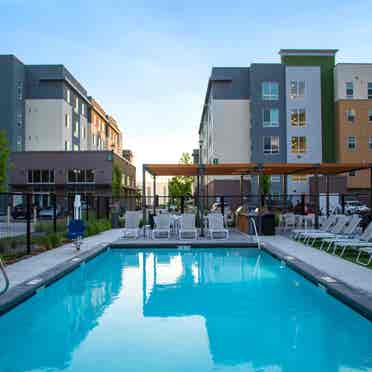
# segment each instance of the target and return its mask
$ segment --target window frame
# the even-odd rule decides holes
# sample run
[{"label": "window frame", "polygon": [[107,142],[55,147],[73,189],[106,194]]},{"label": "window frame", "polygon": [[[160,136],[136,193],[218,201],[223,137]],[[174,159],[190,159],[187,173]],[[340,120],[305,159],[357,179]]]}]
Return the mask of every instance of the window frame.
[{"label": "window frame", "polygon": [[[347,150],[351,152],[355,152],[357,148],[357,143],[356,136],[348,136],[347,139]],[[354,142],[354,148],[350,148],[350,143],[351,145],[350,139],[354,138],[352,139],[354,139],[353,144]]]},{"label": "window frame", "polygon": [[371,99],[372,101],[372,82],[367,82],[367,99]]},{"label": "window frame", "polygon": [[[95,173],[94,169],[93,169],[70,168],[66,170],[66,183],[69,184],[95,184]],[[69,176],[73,174],[74,174],[74,180],[71,180]],[[92,181],[88,181],[89,177],[87,176],[93,176],[93,177]],[[80,181],[79,180],[80,177]]]},{"label": "window frame", "polygon": [[372,123],[372,108],[369,108],[367,111],[367,119],[369,123]]},{"label": "window frame", "polygon": [[[263,136],[263,151],[264,155],[276,155],[280,154],[280,137],[278,136]],[[270,140],[270,150],[268,151],[265,150],[265,139],[266,139],[269,138]],[[273,146],[273,139],[277,139],[277,151],[273,151],[274,147]]]},{"label": "window frame", "polygon": [[[356,113],[355,109],[351,108],[347,108],[345,113],[346,115],[346,121],[349,123],[354,124],[356,120]],[[350,118],[349,113],[352,112],[353,112],[353,117],[352,115],[353,119],[351,121]]]},{"label": "window frame", "polygon": [[[55,184],[55,169],[45,169],[34,168],[30,169],[27,169],[26,178],[27,182],[25,183],[30,184],[45,184],[43,185],[50,184]],[[43,181],[44,176],[43,172],[47,172],[48,174],[47,179],[48,177],[48,181]],[[34,181],[36,172],[39,172],[39,181]]]},{"label": "window frame", "polygon": [[[278,101],[279,99],[280,94],[279,83],[278,81],[262,81],[261,86],[261,96],[262,100],[267,101]],[[273,94],[273,86],[276,86],[277,88],[277,95]],[[269,91],[268,94],[265,94],[264,90],[265,92],[264,86],[267,85],[269,89],[267,90]]]},{"label": "window frame", "polygon": [[[306,109],[304,108],[298,108],[296,109],[291,109],[290,112],[290,118],[291,126],[297,128],[303,128],[307,127],[306,113]],[[293,114],[295,114],[297,118],[297,124],[294,124],[292,117]],[[301,119],[301,113],[303,113],[305,118],[305,120],[303,121],[299,120]]]},{"label": "window frame", "polygon": [[291,80],[289,86],[289,90],[290,88],[289,94],[291,99],[303,99],[305,96],[305,80]]},{"label": "window frame", "polygon": [[[352,81],[351,82],[349,81],[350,82],[345,82],[345,93],[346,99],[353,99],[354,97],[354,85]],[[348,94],[348,90],[349,91],[353,92],[350,94]],[[348,84],[349,85],[351,85],[351,89],[350,86],[348,88]]]},{"label": "window frame", "polygon": [[[280,115],[279,108],[274,107],[272,108],[263,108],[262,111],[262,124],[263,128],[276,128],[280,126]],[[272,112],[275,111],[277,112],[277,122],[274,122],[272,119]],[[269,121],[265,121],[265,112],[268,112],[270,117]],[[116,136],[115,136],[113,141],[116,145],[117,140]]]},{"label": "window frame", "polygon": [[[306,154],[308,149],[307,146],[307,136],[291,136],[291,153],[294,154]],[[294,139],[297,139],[297,147],[296,145],[297,151],[294,151]],[[303,140],[302,143],[305,146],[301,146],[301,140]]]}]

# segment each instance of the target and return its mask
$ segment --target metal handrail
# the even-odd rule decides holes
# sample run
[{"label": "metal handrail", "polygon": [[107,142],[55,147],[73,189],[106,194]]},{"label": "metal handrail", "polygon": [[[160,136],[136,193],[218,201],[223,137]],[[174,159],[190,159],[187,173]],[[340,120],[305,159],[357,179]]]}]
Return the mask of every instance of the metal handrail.
[{"label": "metal handrail", "polygon": [[258,249],[261,250],[261,244],[258,233],[255,219],[252,216],[250,219],[251,224],[252,223],[256,237],[257,245],[258,245]]},{"label": "metal handrail", "polygon": [[6,272],[5,267],[0,257],[0,270],[2,273],[4,277],[5,281],[5,287],[4,289],[0,291],[0,296],[5,293],[8,289],[10,284],[8,276]]}]

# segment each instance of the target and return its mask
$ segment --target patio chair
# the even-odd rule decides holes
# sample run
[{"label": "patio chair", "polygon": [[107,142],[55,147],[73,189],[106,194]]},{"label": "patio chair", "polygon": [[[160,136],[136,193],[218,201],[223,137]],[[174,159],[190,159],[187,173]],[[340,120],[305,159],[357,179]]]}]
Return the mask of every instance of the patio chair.
[{"label": "patio chair", "polygon": [[286,213],[282,215],[283,231],[289,230],[290,228],[294,228],[296,224],[296,217],[294,213]]},{"label": "patio chair", "polygon": [[123,230],[123,237],[126,238],[132,237],[135,238],[139,238],[140,234],[140,230],[139,226],[141,218],[141,213],[137,211],[127,211],[125,214],[125,227]]},{"label": "patio chair", "polygon": [[195,214],[187,213],[188,214],[183,214],[179,220],[179,224],[178,235],[179,239],[181,239],[185,236],[191,236],[191,239],[197,239],[198,236],[196,227],[195,226]]},{"label": "patio chair", "polygon": [[[371,263],[372,259],[372,247],[368,248],[366,247],[362,247],[357,251],[359,251],[357,256],[356,258],[356,262],[362,265],[367,266]],[[361,256],[364,254],[362,253],[366,253],[368,256],[369,257],[367,262],[365,264],[362,260],[361,262]]]},{"label": "patio chair", "polygon": [[[361,221],[361,218],[356,214],[352,216],[342,234],[336,234],[332,237],[327,238],[323,239],[320,247],[321,251],[323,248],[328,251],[332,245],[333,242],[338,239],[344,239],[353,238],[359,225]],[[327,248],[325,247],[328,242],[328,246]]]},{"label": "patio chair", "polygon": [[154,216],[155,228],[154,228],[152,233],[152,237],[154,240],[157,239],[165,238],[169,239],[170,238],[171,228],[171,219],[169,214],[161,214],[157,216]]},{"label": "patio chair", "polygon": [[303,233],[302,236],[305,236],[304,243],[308,244],[308,241],[310,245],[314,245],[317,240],[320,239],[333,238],[337,235],[342,233],[350,219],[346,216],[339,216],[336,223],[328,230],[330,231],[321,232]]},{"label": "patio chair", "polygon": [[213,240],[215,235],[221,235],[225,236],[221,239],[227,240],[229,237],[229,233],[228,229],[225,228],[224,223],[224,218],[222,214],[220,213],[212,213],[208,214],[208,233],[209,237]]},{"label": "patio chair", "polygon": [[348,248],[359,251],[361,249],[365,249],[372,248],[372,242],[370,242],[372,239],[372,223],[371,221],[359,238],[339,239],[335,239],[332,244],[333,248],[332,254],[337,254],[337,249],[341,247],[340,257],[342,257],[345,252]]},{"label": "patio chair", "polygon": [[337,219],[338,218],[334,215],[330,215],[323,223],[320,227],[319,229],[294,229],[291,234],[291,237],[295,239],[295,240],[299,239],[302,234],[317,232],[325,232],[329,230],[335,223]]}]

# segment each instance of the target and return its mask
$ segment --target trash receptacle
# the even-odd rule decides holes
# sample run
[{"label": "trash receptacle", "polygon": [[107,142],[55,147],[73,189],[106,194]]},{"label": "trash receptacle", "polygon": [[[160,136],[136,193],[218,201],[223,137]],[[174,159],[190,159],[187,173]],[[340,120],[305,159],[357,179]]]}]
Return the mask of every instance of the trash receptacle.
[{"label": "trash receptacle", "polygon": [[264,213],[260,215],[260,234],[265,235],[275,235],[275,214],[273,213]]}]

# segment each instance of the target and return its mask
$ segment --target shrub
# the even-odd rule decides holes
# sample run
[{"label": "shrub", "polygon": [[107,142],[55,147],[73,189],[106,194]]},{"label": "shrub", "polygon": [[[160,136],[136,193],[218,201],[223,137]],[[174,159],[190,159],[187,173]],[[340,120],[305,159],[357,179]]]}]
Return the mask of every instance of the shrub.
[{"label": "shrub", "polygon": [[55,248],[61,245],[62,239],[61,235],[59,234],[52,234],[48,236],[50,246],[53,248]]}]

